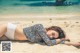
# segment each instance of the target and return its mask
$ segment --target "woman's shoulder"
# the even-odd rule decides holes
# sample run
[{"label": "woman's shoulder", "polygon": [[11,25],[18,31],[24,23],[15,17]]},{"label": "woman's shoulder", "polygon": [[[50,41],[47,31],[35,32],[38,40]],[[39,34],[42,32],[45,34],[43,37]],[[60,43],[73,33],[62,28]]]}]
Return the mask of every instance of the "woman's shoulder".
[{"label": "woman's shoulder", "polygon": [[40,24],[36,24],[33,26],[39,26],[39,27],[44,25]]},{"label": "woman's shoulder", "polygon": [[36,24],[32,27],[35,28],[38,30],[44,30],[45,29],[43,25],[41,24]]}]

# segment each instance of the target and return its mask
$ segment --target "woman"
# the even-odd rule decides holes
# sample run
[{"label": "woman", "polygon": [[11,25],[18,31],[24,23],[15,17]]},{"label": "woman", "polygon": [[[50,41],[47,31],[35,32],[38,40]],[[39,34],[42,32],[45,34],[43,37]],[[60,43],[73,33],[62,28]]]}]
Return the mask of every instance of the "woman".
[{"label": "woman", "polygon": [[52,26],[48,28],[44,28],[42,24],[36,24],[32,26],[24,28],[22,28],[19,26],[15,25],[11,23],[7,23],[9,24],[4,24],[0,25],[0,40],[7,40],[7,38],[11,40],[29,40],[31,42],[38,43],[42,43],[43,42],[47,44],[49,46],[60,44],[60,43],[63,44],[76,46],[80,46],[80,42],[75,43],[67,42],[64,41],[69,40],[66,36],[64,32],[61,28],[56,26]]}]

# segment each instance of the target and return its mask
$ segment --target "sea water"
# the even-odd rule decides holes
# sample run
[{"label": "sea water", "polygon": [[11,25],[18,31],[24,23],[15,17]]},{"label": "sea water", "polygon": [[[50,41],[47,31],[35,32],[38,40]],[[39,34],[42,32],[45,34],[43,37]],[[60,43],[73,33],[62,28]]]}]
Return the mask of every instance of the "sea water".
[{"label": "sea water", "polygon": [[[65,3],[66,1],[68,5],[64,6],[66,5],[60,6],[51,5],[51,6],[47,4],[47,6],[45,3],[45,5],[41,3],[45,2],[51,2],[52,3],[53,2],[54,4],[55,0],[0,0],[0,15],[7,14],[80,14],[80,3],[74,5],[70,5],[73,4],[70,2],[78,3],[76,2],[80,2],[80,0],[66,0]],[[50,4],[51,3],[49,3],[49,4]]]}]

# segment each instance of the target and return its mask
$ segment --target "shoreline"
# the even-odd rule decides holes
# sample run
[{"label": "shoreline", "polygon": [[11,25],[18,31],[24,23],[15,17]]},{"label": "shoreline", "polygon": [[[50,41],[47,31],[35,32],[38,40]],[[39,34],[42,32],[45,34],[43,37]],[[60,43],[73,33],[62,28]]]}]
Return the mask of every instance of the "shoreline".
[{"label": "shoreline", "polygon": [[80,17],[80,14],[2,14],[1,16],[0,14],[0,18],[22,18],[20,17],[25,18],[38,18],[36,17],[40,18],[44,18],[42,17],[47,18],[53,17],[58,18],[56,17],[61,18],[62,18],[75,17]]}]

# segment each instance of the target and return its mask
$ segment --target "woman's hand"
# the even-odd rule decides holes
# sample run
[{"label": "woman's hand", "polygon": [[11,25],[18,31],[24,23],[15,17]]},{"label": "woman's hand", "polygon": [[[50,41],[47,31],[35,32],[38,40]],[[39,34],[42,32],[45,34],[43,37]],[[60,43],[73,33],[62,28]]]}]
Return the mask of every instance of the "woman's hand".
[{"label": "woman's hand", "polygon": [[62,39],[56,39],[56,44],[64,44],[65,43],[65,39],[64,38]]},{"label": "woman's hand", "polygon": [[56,39],[56,44],[58,44],[63,40],[60,39]]}]

